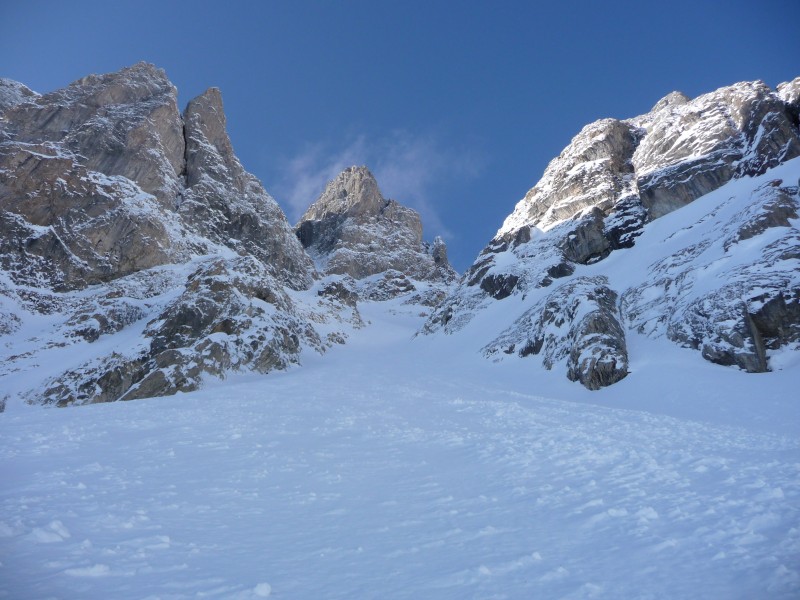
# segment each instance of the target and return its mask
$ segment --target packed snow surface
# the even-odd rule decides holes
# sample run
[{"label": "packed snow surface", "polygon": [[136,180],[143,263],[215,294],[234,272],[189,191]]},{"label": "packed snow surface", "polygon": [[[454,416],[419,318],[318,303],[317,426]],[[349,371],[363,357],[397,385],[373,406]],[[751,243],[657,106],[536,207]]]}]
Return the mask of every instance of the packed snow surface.
[{"label": "packed snow surface", "polygon": [[797,598],[800,593],[800,415],[797,406],[798,368],[789,361],[784,370],[757,376],[697,360],[697,354],[664,341],[636,337],[634,343],[653,345],[633,355],[658,359],[632,361],[634,374],[613,387],[593,393],[520,360],[492,364],[455,336],[413,336],[424,318],[398,300],[360,306],[368,326],[352,333],[350,341],[320,357],[309,352],[301,368],[266,376],[236,376],[187,395],[51,410],[11,403],[0,419],[0,597],[85,599],[274,598]]}]

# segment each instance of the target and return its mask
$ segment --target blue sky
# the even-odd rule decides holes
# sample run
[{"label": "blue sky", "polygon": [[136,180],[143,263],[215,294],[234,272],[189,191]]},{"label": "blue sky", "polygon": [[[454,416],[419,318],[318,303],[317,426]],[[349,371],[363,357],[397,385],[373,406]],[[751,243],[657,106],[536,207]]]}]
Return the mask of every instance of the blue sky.
[{"label": "blue sky", "polygon": [[586,123],[605,117],[627,118],[645,112],[662,97],[677,88],[692,97],[737,81],[761,79],[772,86],[800,75],[800,3],[795,0],[745,0],[645,2],[378,1],[362,2],[150,2],[56,2],[0,0],[0,76],[19,80],[39,92],[51,91],[87,74],[110,72],[144,59],[165,69],[179,90],[181,105],[211,86],[221,87],[234,148],[247,169],[258,176],[294,222],[341,167],[366,163],[376,175],[385,194],[422,212],[426,238],[445,236],[454,266],[464,271],[554,157]]}]

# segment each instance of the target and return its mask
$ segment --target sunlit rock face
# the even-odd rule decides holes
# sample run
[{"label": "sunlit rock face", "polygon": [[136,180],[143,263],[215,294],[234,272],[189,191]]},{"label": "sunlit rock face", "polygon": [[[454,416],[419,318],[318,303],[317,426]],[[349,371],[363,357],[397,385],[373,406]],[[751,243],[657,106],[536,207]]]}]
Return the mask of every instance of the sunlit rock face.
[{"label": "sunlit rock face", "polygon": [[145,193],[154,195],[163,206],[169,206],[180,189],[180,178],[185,166],[183,123],[177,103],[177,90],[167,78],[164,71],[146,63],[139,63],[116,73],[87,76],[60,90],[24,101],[4,111],[2,119],[3,137],[21,144],[53,144],[63,151],[80,157],[81,165],[89,171],[99,172],[109,176],[122,176],[136,183]]},{"label": "sunlit rock face", "polygon": [[423,229],[419,213],[395,201],[384,198],[374,177],[366,167],[351,167],[346,169],[327,185],[324,191],[302,216],[295,228],[298,238],[315,261],[318,269],[326,274],[347,275],[358,280],[386,273],[395,273],[414,280],[443,284],[451,282],[457,277],[447,259],[446,247],[441,238],[436,238],[432,245],[423,242]]},{"label": "sunlit rock face", "polygon": [[[57,348],[75,348],[56,361],[46,385],[26,392],[28,401],[69,404],[164,395],[196,388],[206,375],[223,376],[229,370],[269,371],[297,363],[303,348],[320,351],[346,336],[330,326],[321,334],[316,328],[330,322],[360,323],[356,308],[310,293],[311,302],[300,306],[286,292],[311,289],[318,274],[276,202],[236,158],[228,135],[220,91],[212,88],[190,102],[182,114],[177,107],[177,90],[160,68],[140,62],[113,74],[87,76],[60,90],[42,96],[15,82],[0,79],[0,310],[5,376],[32,368]],[[40,343],[15,339],[25,321],[48,314],[54,337]],[[17,353],[19,343],[35,350]]]},{"label": "sunlit rock face", "polygon": [[[646,225],[687,205],[732,181],[760,175],[800,155],[800,77],[773,90],[761,82],[743,82],[691,99],[676,91],[661,99],[648,114],[626,120],[604,119],[584,127],[561,154],[550,163],[540,181],[522,199],[466,273],[459,286],[432,315],[422,331],[454,333],[463,329],[492,302],[514,297],[534,302],[524,317],[487,346],[487,353],[498,359],[506,352],[519,353],[518,343],[535,337],[555,294],[545,288],[579,281],[590,264],[592,273],[603,272],[603,264],[614,251],[633,248]],[[768,350],[797,342],[799,326],[797,310],[800,294],[794,261],[797,245],[797,181],[779,180],[757,189],[737,189],[739,210],[674,256],[664,257],[628,289],[608,289],[615,298],[623,335],[607,346],[620,354],[615,363],[622,366],[626,327],[668,337],[679,344],[698,349],[706,359],[752,371],[769,370]],[[692,282],[715,259],[737,264],[728,281],[720,280],[701,292]],[[605,371],[579,377],[572,363],[567,368],[568,375],[592,388],[614,382]],[[722,249],[713,237],[728,233]],[[607,362],[599,361],[587,369],[606,369]],[[561,338],[576,343],[572,332]],[[765,240],[758,252],[748,251]]]},{"label": "sunlit rock face", "polygon": [[44,95],[22,94],[0,114],[0,198],[3,247],[0,259],[14,281],[31,284],[42,281],[57,289],[76,289],[189,256],[179,218],[171,210],[180,191],[184,159],[183,123],[175,101],[177,92],[161,70],[143,63],[110,75],[86,77],[61,90]]},{"label": "sunlit rock face", "polygon": [[771,89],[760,82],[739,83],[693,99],[676,92],[665,97],[647,114],[627,120],[604,119],[584,127],[517,206],[460,281],[448,262],[444,241],[425,242],[419,214],[384,195],[365,166],[343,170],[292,229],[274,199],[240,163],[229,140],[221,93],[212,87],[179,110],[176,89],[161,69],[141,62],[116,73],[86,76],[61,90],[41,95],[10,79],[0,83],[0,407],[12,392],[30,402],[65,405],[157,396],[196,389],[207,379],[236,371],[268,372],[300,363],[303,352],[323,352],[363,325],[358,302],[393,300],[429,317],[423,333],[468,335],[488,359],[536,361],[593,390],[621,382],[632,368],[631,335],[664,337],[713,362],[751,372],[769,371],[776,352],[800,350],[800,158],[800,78]]}]

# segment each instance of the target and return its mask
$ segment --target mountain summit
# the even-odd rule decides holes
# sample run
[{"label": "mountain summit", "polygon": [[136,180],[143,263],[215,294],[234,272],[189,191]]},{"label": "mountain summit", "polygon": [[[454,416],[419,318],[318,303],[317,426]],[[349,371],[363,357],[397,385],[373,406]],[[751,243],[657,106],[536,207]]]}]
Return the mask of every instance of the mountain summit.
[{"label": "mountain summit", "polygon": [[367,299],[385,299],[415,291],[421,282],[427,289],[424,298],[418,296],[417,301],[430,305],[438,303],[444,296],[444,291],[457,277],[447,258],[446,244],[438,236],[431,245],[423,241],[423,228],[419,213],[393,200],[384,198],[372,173],[364,166],[354,166],[346,169],[327,185],[324,191],[302,216],[295,228],[298,238],[321,272],[328,275],[344,275],[359,281],[360,297]]},{"label": "mountain summit", "polygon": [[373,175],[365,166],[354,166],[346,169],[327,185],[324,191],[299,220],[295,230],[303,246],[315,260],[319,269],[327,274],[345,274],[358,279],[393,270],[417,279],[448,282],[457,276],[447,260],[446,247],[440,237],[431,246],[423,242],[421,218],[417,212],[383,196]]}]

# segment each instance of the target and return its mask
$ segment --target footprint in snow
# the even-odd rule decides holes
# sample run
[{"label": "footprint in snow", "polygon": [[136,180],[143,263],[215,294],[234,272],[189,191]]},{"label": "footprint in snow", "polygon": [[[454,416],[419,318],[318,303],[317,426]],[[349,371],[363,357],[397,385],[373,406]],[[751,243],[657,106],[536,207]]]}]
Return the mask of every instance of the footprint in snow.
[{"label": "footprint in snow", "polygon": [[70,533],[60,520],[55,520],[43,528],[35,528],[27,535],[28,539],[36,543],[55,543],[60,542],[71,537]]}]

